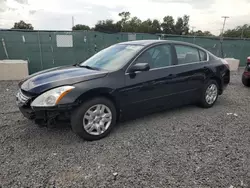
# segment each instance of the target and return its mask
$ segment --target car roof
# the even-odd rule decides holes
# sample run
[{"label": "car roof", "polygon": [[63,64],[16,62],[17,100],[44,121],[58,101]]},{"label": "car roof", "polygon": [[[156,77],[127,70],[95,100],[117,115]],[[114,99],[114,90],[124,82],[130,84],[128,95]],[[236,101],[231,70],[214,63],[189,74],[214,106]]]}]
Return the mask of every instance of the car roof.
[{"label": "car roof", "polygon": [[131,41],[119,43],[119,44],[134,45],[140,45],[145,46],[149,45],[154,44],[165,41],[166,40],[134,40],[136,41]]},{"label": "car roof", "polygon": [[135,41],[131,41],[119,43],[119,44],[128,45],[136,45],[149,46],[155,44],[173,43],[178,44],[187,45],[203,49],[204,50],[203,48],[194,44],[180,41],[168,40],[137,40]]}]

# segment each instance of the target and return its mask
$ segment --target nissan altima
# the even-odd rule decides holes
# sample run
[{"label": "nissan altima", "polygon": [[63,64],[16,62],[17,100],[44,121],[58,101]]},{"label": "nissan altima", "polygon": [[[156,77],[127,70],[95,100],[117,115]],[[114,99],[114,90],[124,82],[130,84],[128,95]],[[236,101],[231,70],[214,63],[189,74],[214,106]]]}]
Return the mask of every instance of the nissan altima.
[{"label": "nissan altima", "polygon": [[39,125],[51,126],[61,121],[69,121],[74,132],[86,140],[98,140],[108,135],[119,119],[161,109],[172,108],[178,106],[194,103],[206,108],[212,107],[227,85],[230,81],[230,73],[228,65],[223,59],[217,57],[208,51],[196,45],[182,42],[162,40],[143,40],[139,41],[133,41],[116,44],[101,51],[83,62],[69,66],[58,67],[36,73],[23,80],[19,84],[19,90],[16,97],[17,105],[24,116],[35,121]]}]

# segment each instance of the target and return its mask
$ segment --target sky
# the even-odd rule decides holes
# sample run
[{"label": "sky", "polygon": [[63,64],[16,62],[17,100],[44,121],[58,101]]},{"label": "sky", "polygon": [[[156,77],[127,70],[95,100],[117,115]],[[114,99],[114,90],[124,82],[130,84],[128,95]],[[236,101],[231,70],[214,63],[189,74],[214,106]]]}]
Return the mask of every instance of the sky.
[{"label": "sky", "polygon": [[173,16],[174,18],[181,17],[185,14],[190,15],[190,27],[194,27],[194,30],[207,30],[215,34],[219,34],[221,30],[223,22],[222,16],[230,16],[227,20],[225,29],[230,29],[242,24],[250,24],[249,18],[250,16],[250,0],[0,0],[0,28],[9,28],[13,27],[14,23],[23,20],[33,25],[35,29],[52,30],[70,30],[72,27],[72,16],[74,16],[74,23],[92,26],[99,20],[112,19],[116,21],[119,20],[118,12],[129,11],[132,16],[136,16],[143,20],[150,18],[162,21],[163,17],[169,15]]}]

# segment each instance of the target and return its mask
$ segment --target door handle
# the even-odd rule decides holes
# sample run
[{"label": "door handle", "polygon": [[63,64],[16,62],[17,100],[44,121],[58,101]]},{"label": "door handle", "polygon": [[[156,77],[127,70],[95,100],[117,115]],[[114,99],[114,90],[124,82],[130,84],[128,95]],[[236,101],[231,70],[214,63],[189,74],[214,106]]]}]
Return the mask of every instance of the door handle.
[{"label": "door handle", "polygon": [[175,74],[170,74],[166,77],[169,78],[174,78],[178,76]]},{"label": "door handle", "polygon": [[209,71],[209,68],[205,66],[203,68],[204,71]]}]

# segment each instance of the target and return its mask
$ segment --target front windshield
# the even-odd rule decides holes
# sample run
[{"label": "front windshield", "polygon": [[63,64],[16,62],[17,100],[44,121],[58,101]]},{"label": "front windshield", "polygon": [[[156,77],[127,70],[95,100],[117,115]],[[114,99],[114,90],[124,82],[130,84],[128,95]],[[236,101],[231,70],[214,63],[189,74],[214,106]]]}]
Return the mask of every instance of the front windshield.
[{"label": "front windshield", "polygon": [[81,62],[80,66],[86,66],[98,69],[102,69],[106,70],[111,71],[117,70],[123,66],[137,53],[144,47],[140,45],[128,45],[118,44],[109,47],[99,52],[82,63]]}]

